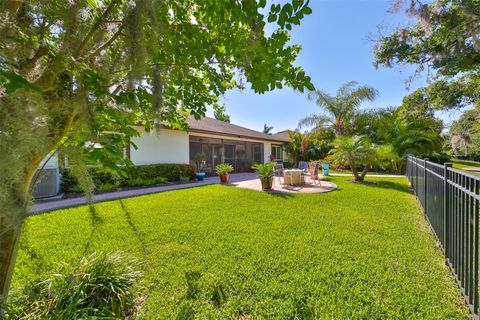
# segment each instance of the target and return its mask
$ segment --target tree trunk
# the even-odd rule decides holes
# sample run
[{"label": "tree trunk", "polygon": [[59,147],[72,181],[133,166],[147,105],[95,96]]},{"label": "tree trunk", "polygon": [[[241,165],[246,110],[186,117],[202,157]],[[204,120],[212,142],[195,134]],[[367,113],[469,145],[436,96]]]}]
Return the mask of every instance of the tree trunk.
[{"label": "tree trunk", "polygon": [[21,226],[9,226],[2,217],[0,240],[0,318],[2,318],[4,311],[7,299],[11,281],[13,274],[16,258],[20,234]]},{"label": "tree trunk", "polygon": [[358,180],[356,181],[363,182],[364,180],[365,175],[368,173],[368,172],[370,168],[371,167],[367,164],[362,171],[362,173],[360,175]]},{"label": "tree trunk", "polygon": [[4,313],[15,265],[22,225],[30,199],[30,186],[33,176],[36,171],[39,161],[33,161],[31,169],[24,173],[23,183],[19,183],[8,188],[6,197],[2,197],[0,204],[0,318],[2,318]]},{"label": "tree trunk", "polygon": [[358,172],[356,168],[356,166],[353,160],[350,160],[349,163],[349,165],[353,174],[355,178],[355,181],[361,181],[359,180],[360,178]]}]

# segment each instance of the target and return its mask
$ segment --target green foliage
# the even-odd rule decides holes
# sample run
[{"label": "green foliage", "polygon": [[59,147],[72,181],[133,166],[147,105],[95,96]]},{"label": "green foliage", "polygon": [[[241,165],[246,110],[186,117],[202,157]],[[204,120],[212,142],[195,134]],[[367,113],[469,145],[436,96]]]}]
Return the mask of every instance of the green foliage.
[{"label": "green foliage", "polygon": [[127,179],[124,184],[128,187],[134,187],[149,186],[153,185],[166,184],[169,182],[167,178],[163,177],[155,177],[153,178],[147,179],[139,178]]},{"label": "green foliage", "polygon": [[[335,138],[334,145],[334,149],[331,150],[329,159],[333,161],[336,164],[349,166],[354,176],[356,181],[363,181],[365,176],[374,165],[383,166],[388,163],[395,160],[395,154],[391,145],[378,146],[373,144],[367,136],[355,136],[351,137],[345,136]],[[361,168],[361,172],[357,171],[360,166]]]},{"label": "green foliage", "polygon": [[452,123],[449,132],[449,139],[451,150],[449,150],[453,156],[463,158],[474,160],[480,160],[480,108],[475,108],[475,109],[464,112],[458,120]]},{"label": "green foliage", "polygon": [[234,169],[232,165],[228,164],[220,164],[215,167],[215,172],[216,170],[217,175],[221,175],[229,173],[233,171]]},{"label": "green foliage", "polygon": [[389,170],[399,173],[403,172],[405,168],[406,159],[408,155],[415,155],[424,158],[442,154],[442,147],[443,139],[441,135],[443,127],[442,121],[434,118],[433,113],[430,109],[423,109],[423,105],[411,100],[406,99],[400,107],[396,108],[380,109],[359,113],[355,117],[353,127],[355,132],[360,135],[366,135],[374,143],[378,145],[390,145],[392,148],[392,161]]},{"label": "green foliage", "polygon": [[143,280],[146,295],[136,318],[143,319],[305,319],[311,318],[340,319],[468,319],[469,311],[451,274],[444,264],[444,258],[415,199],[403,178],[371,178],[377,185],[352,184],[349,177],[330,177],[331,181],[339,186],[339,190],[321,194],[303,194],[287,196],[263,193],[252,190],[216,185],[174,191],[95,204],[97,219],[94,224],[87,205],[28,217],[20,244],[13,288],[19,288],[37,278],[45,278],[59,261],[79,261],[88,246],[89,251],[106,252],[120,248],[145,262]]},{"label": "green foliage", "polygon": [[262,132],[266,134],[270,134],[273,129],[273,126],[269,126],[266,124],[265,123],[262,131]]},{"label": "green foliage", "polygon": [[308,96],[309,99],[315,101],[318,107],[327,113],[327,115],[321,114],[312,114],[300,120],[299,127],[313,127],[314,129],[329,127],[333,129],[337,137],[342,135],[351,133],[350,126],[352,119],[361,103],[365,101],[373,101],[378,94],[377,90],[369,86],[360,86],[353,80],[342,85],[337,91],[335,97],[321,90],[311,91]]},{"label": "green foliage", "polygon": [[230,117],[227,113],[226,115],[226,110],[225,106],[214,105],[214,115],[215,119],[225,122],[230,122]]},{"label": "green foliage", "polygon": [[255,171],[258,177],[263,178],[268,178],[274,176],[274,172],[275,162],[268,162],[270,163],[261,164],[263,163],[258,164],[254,164],[252,167]]},{"label": "green foliage", "polygon": [[[21,223],[30,201],[30,188],[32,177],[44,157],[58,149],[70,159],[75,158],[78,165],[100,165],[123,176],[129,174],[123,169],[132,164],[124,154],[126,147],[135,147],[130,140],[139,134],[131,126],[140,123],[149,131],[155,129],[160,121],[173,128],[187,130],[186,118],[190,115],[199,118],[205,115],[207,107],[218,104],[219,97],[232,88],[244,88],[247,82],[255,93],[263,93],[285,86],[301,91],[314,89],[310,78],[295,62],[302,47],[291,43],[289,31],[311,12],[308,1],[294,0],[266,8],[266,1],[143,0],[83,1],[0,1],[0,153],[3,157],[0,166],[0,229],[8,231],[9,237],[0,237],[1,256],[10,258],[0,260],[0,274],[8,276],[13,265],[16,239],[20,232]],[[0,277],[0,299],[4,298],[8,289],[9,278]],[[92,188],[91,179],[81,174],[76,177]],[[173,179],[164,174],[156,174],[177,181],[183,173],[176,172]]]},{"label": "green foliage", "polygon": [[[195,177],[195,170],[191,165],[183,164],[154,164],[152,165],[143,165],[130,167],[125,169],[127,173],[126,177],[120,176],[114,171],[109,171],[102,168],[90,168],[89,172],[97,191],[107,191],[121,187],[149,186],[159,184],[165,184],[169,182],[184,181],[189,181]],[[71,192],[76,193],[84,191],[80,185],[78,179],[72,175],[70,170],[67,169],[62,172],[62,183],[61,188],[63,192]]]},{"label": "green foliage", "polygon": [[419,1],[411,1],[409,7],[406,11],[410,16],[416,18],[415,23],[400,27],[385,36],[381,36],[375,48],[376,65],[383,65],[389,67],[396,65],[413,64],[417,65],[417,74],[425,70],[429,70],[429,75],[434,75],[426,88],[422,89],[428,98],[429,103],[437,109],[459,108],[465,106],[479,103],[478,94],[480,87],[480,41],[478,37],[478,29],[480,13],[480,5],[478,0],[436,0],[424,5]]},{"label": "green foliage", "polygon": [[294,162],[316,160],[325,158],[331,149],[331,143],[335,138],[334,130],[321,128],[309,133],[309,132],[302,133],[297,131],[289,131],[289,142],[285,145],[285,149],[289,156]]},{"label": "green foliage", "polygon": [[132,315],[135,311],[135,303],[138,297],[133,288],[141,275],[138,263],[132,258],[127,258],[119,253],[105,254],[94,254],[81,258],[79,262],[70,264],[62,264],[58,270],[51,274],[45,279],[35,280],[23,287],[12,299],[10,306],[11,311],[9,317],[17,319],[75,319],[96,317],[111,318],[124,318],[128,315]]}]

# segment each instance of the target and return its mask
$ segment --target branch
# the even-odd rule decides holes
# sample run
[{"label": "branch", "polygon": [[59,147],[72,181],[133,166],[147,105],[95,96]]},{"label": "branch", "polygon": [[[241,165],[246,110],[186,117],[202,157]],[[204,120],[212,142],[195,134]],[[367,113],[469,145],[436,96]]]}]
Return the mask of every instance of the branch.
[{"label": "branch", "polygon": [[118,1],[119,0],[112,0],[106,9],[102,14],[98,20],[96,21],[81,43],[77,51],[73,56],[75,59],[79,59],[78,58],[84,49],[86,45],[90,40],[103,22]]},{"label": "branch", "polygon": [[197,67],[205,65],[212,65],[219,64],[220,62],[215,60],[211,60],[205,63],[199,64],[178,63],[156,63],[150,64],[153,66],[182,66],[193,67]]},{"label": "branch", "polygon": [[110,39],[103,44],[98,47],[95,51],[88,56],[88,60],[89,60],[98,55],[103,50],[111,45],[121,33],[124,27],[124,24],[122,24],[118,29],[112,36]]}]

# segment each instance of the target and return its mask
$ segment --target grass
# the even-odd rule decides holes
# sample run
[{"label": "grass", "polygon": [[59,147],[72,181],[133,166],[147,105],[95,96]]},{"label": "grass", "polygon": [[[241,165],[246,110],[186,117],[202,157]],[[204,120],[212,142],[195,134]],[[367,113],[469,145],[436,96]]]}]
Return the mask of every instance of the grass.
[{"label": "grass", "polygon": [[142,319],[360,319],[464,319],[469,317],[468,311],[421,212],[404,179],[370,178],[377,185],[363,185],[346,182],[350,177],[331,177],[340,189],[326,194],[278,195],[219,185],[213,185],[96,204],[92,211],[85,206],[57,211],[28,218],[21,240],[13,286],[18,287],[54,268],[58,262],[75,260],[94,251],[122,251],[145,262],[144,284],[146,297],[138,317]]},{"label": "grass", "polygon": [[[452,161],[454,169],[455,168],[460,169],[462,170],[466,168],[479,167],[480,167],[480,162],[468,160],[453,159]],[[471,174],[478,175],[480,175],[480,172],[476,171],[472,171],[464,170]]]},{"label": "grass", "polygon": [[[335,169],[330,169],[329,172],[331,174],[349,174],[353,175],[352,171],[349,169],[341,169],[343,170]],[[367,176],[374,176],[391,175],[400,175],[397,173],[379,172],[368,171]]]}]

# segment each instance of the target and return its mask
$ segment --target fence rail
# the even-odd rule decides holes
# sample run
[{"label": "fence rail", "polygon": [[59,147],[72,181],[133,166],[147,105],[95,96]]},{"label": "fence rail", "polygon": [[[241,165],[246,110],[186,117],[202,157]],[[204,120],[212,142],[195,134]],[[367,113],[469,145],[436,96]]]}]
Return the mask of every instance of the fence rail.
[{"label": "fence rail", "polygon": [[445,255],[445,259],[456,278],[458,284],[471,311],[478,320],[479,310],[479,227],[480,177],[453,168],[449,162],[442,165],[414,157],[408,157],[406,175],[425,215]]}]

